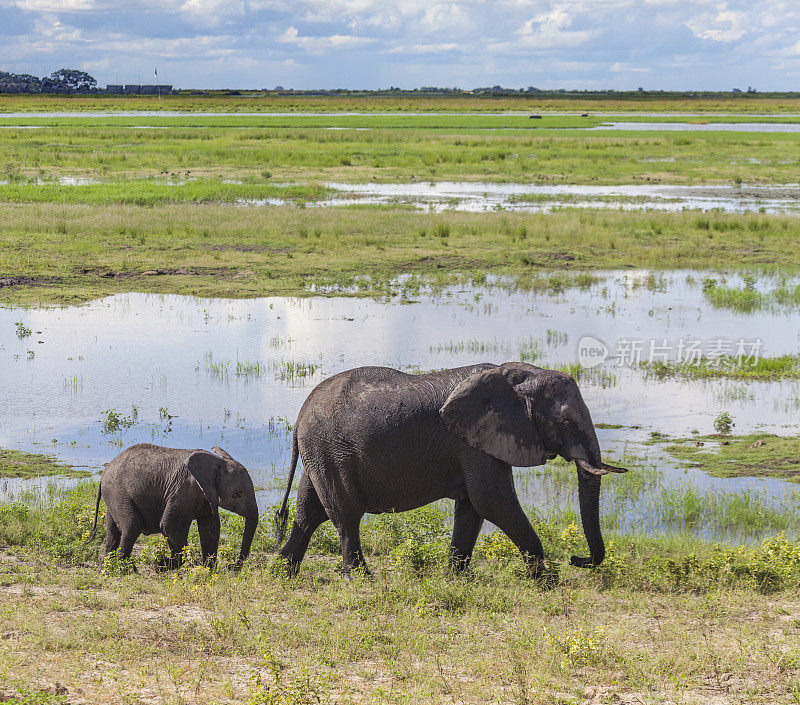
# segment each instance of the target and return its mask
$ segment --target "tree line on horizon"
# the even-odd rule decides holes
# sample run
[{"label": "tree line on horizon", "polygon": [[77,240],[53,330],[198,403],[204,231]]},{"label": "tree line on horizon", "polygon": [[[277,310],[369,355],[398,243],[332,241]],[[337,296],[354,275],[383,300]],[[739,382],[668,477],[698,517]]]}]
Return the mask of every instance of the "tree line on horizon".
[{"label": "tree line on horizon", "polygon": [[[649,97],[707,97],[716,96],[749,97],[756,95],[756,89],[748,86],[746,91],[736,88],[729,91],[679,91],[638,88],[634,90],[596,89],[542,89],[532,86],[524,88],[511,88],[495,85],[470,89],[429,86],[407,89],[392,86],[387,89],[294,89],[277,86],[273,89],[185,89],[173,92],[172,86],[164,86],[166,93],[242,95],[252,93],[274,93],[294,95],[356,95],[409,94],[476,95],[494,97],[535,95],[539,97],[580,97],[584,99],[618,97],[645,99]],[[117,93],[138,91],[121,91],[122,86],[109,86],[107,90],[99,87],[95,78],[88,73],[77,69],[62,68],[45,77],[40,77],[30,74],[0,71],[0,93]],[[777,96],[796,97],[799,93],[792,91],[772,91],[759,93],[761,97]]]},{"label": "tree line on horizon", "polygon": [[77,69],[62,68],[42,78],[29,74],[22,74],[0,71],[0,92],[9,93],[89,93],[97,91],[97,80],[88,73]]}]

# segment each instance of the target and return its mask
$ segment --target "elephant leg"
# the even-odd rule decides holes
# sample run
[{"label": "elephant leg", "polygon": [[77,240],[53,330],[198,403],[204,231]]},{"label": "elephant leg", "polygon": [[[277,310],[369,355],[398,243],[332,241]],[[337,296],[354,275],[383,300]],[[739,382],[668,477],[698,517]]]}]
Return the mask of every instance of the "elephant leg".
[{"label": "elephant leg", "polygon": [[118,553],[119,559],[124,560],[130,558],[134,543],[141,534],[144,524],[138,512],[135,508],[131,508],[131,510],[126,517],[126,521],[120,526],[121,535],[119,540]]},{"label": "elephant leg", "polygon": [[456,500],[455,505],[453,534],[449,551],[449,558],[452,568],[458,571],[465,569],[469,564],[475,544],[483,523],[483,519],[468,498]]},{"label": "elephant leg", "polygon": [[197,522],[203,561],[204,564],[213,568],[216,561],[220,535],[220,519],[218,514],[214,514],[212,517],[198,518]]},{"label": "elephant leg", "polygon": [[108,513],[106,519],[106,533],[104,549],[104,554],[106,555],[113,551],[117,550],[120,544],[121,536],[121,531]]},{"label": "elephant leg", "polygon": [[162,520],[160,528],[162,532],[165,536],[170,549],[170,558],[163,567],[170,569],[177,569],[182,565],[184,557],[184,548],[187,546],[189,530],[191,525],[191,519],[181,516],[171,516]]},{"label": "elephant leg", "polygon": [[296,509],[296,513],[289,538],[279,552],[279,556],[288,562],[291,571],[296,572],[305,554],[314,531],[329,518],[310,479],[307,472],[304,472],[301,477],[298,490]]},{"label": "elephant leg", "polygon": [[348,575],[355,569],[362,570],[365,574],[369,574],[362,550],[360,539],[360,521],[362,517],[360,516],[356,519],[350,519],[343,521],[334,520],[340,539],[344,573]]},{"label": "elephant leg", "polygon": [[480,515],[500,528],[520,550],[527,565],[529,576],[536,578],[541,577],[544,571],[544,553],[542,544],[520,504],[514,487],[512,471],[508,465],[498,461],[494,463],[480,463],[464,472],[470,501]]}]

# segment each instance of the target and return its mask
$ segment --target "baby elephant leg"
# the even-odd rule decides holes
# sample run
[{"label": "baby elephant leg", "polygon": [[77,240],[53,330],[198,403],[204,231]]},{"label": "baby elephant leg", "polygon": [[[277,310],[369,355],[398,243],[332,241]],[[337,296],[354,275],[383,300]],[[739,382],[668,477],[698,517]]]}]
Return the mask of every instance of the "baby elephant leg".
[{"label": "baby elephant leg", "polygon": [[198,518],[197,522],[201,548],[203,564],[213,568],[216,561],[220,536],[220,519],[218,513],[210,517]]},{"label": "baby elephant leg", "polygon": [[158,567],[162,569],[176,569],[182,564],[184,555],[184,549],[187,545],[189,529],[191,524],[191,519],[178,514],[165,513],[160,526],[160,530],[167,540],[170,550],[170,558],[160,562]]}]

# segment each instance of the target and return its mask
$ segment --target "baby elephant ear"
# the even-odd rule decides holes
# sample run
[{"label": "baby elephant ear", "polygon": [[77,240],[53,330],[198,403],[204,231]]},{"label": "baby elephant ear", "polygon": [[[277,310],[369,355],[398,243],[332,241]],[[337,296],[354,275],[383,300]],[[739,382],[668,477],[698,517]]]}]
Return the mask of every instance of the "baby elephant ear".
[{"label": "baby elephant ear", "polygon": [[222,462],[219,458],[205,451],[196,451],[188,457],[186,464],[190,479],[198,484],[202,492],[215,514],[217,513],[219,498],[218,494],[219,478]]},{"label": "baby elephant ear", "polygon": [[221,457],[231,461],[235,460],[223,449],[219,447],[212,447],[212,452]]},{"label": "baby elephant ear", "polygon": [[471,375],[456,386],[441,409],[440,414],[447,425],[453,432],[465,438],[467,443],[513,466],[524,467],[542,465],[546,459],[541,440],[527,413],[527,407],[524,398],[518,394],[506,379],[502,369],[496,368]]}]

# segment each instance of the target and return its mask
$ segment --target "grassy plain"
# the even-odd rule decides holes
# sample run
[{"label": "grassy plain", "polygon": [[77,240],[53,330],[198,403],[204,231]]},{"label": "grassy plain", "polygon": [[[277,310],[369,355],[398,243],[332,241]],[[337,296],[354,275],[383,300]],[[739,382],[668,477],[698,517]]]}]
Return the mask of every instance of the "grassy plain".
[{"label": "grassy plain", "polygon": [[3,95],[0,110],[7,112],[65,111],[74,112],[146,110],[152,111],[231,112],[461,112],[533,111],[574,112],[650,112],[795,113],[800,113],[800,98],[795,94],[717,94],[708,96],[648,95],[565,97],[521,95],[517,96],[411,95],[383,95],[351,94],[327,96],[264,94],[235,95],[224,93],[192,94],[188,91],[167,96],[61,95]]},{"label": "grassy plain", "polygon": [[[92,177],[103,181],[166,177],[171,174],[196,178],[229,178],[255,181],[302,181],[386,182],[422,180],[453,180],[532,183],[603,184],[663,183],[794,184],[800,157],[800,133],[690,132],[610,132],[562,129],[586,124],[586,118],[548,118],[536,120],[510,116],[456,116],[319,118],[302,116],[287,118],[116,118],[110,122],[127,120],[132,126],[120,127],[87,118],[73,126],[56,126],[39,129],[0,129],[0,177],[12,182],[31,178]],[[134,129],[133,125],[153,125],[161,123],[164,129]],[[492,122],[497,128],[477,129]],[[360,129],[327,129],[346,126]]]},{"label": "grassy plain", "polygon": [[[290,579],[273,561],[274,541],[267,517],[257,535],[253,554],[240,575],[197,566],[197,534],[193,534],[189,563],[177,573],[156,574],[151,567],[165,549],[163,539],[150,539],[137,552],[138,575],[112,558],[99,575],[95,545],[84,542],[93,507],[94,485],[86,482],[74,490],[49,493],[38,500],[0,506],[0,586],[3,629],[0,652],[0,702],[27,703],[142,702],[185,703],[346,703],[489,702],[585,704],[604,703],[793,703],[800,697],[800,547],[779,535],[754,548],[719,548],[689,535],[667,538],[613,536],[603,568],[584,572],[566,565],[570,553],[586,551],[579,528],[550,519],[533,517],[559,579],[556,588],[546,590],[525,578],[516,549],[499,533],[481,540],[471,571],[459,577],[446,571],[447,517],[439,507],[373,518],[365,525],[364,542],[375,577],[346,579],[339,573],[334,532],[320,531],[298,577]],[[226,514],[222,564],[233,556],[243,527]]]},{"label": "grassy plain", "polygon": [[[342,293],[383,294],[392,291],[390,280],[400,274],[417,274],[434,282],[452,281],[461,276],[483,281],[488,272],[516,277],[520,286],[535,286],[551,270],[568,270],[641,267],[662,268],[727,268],[795,272],[800,266],[795,219],[789,217],[720,215],[699,217],[690,213],[636,213],[616,211],[564,211],[552,214],[429,214],[373,207],[334,209],[283,207],[249,208],[204,204],[163,206],[28,203],[0,205],[0,281],[16,285],[0,287],[0,300],[8,303],[79,302],[116,292],[137,291],[235,297],[307,294],[316,286]],[[357,290],[349,289],[363,277]]]},{"label": "grassy plain", "polygon": [[[446,213],[434,216],[399,207],[304,208],[329,195],[324,182],[402,182],[418,180],[513,181],[544,184],[728,183],[793,183],[800,158],[800,134],[590,132],[564,128],[597,123],[593,118],[426,114],[421,116],[168,117],[60,118],[74,123],[33,130],[0,129],[0,261],[0,279],[16,285],[0,288],[0,300],[22,302],[78,301],[116,291],[136,290],[239,296],[302,293],[313,283],[346,283],[361,275],[383,280],[399,274],[498,273],[525,276],[542,269],[623,266],[674,267],[724,267],[796,270],[796,220],[786,217],[564,211],[548,215]],[[179,96],[162,101],[170,110],[202,105],[206,112],[248,104],[249,98]],[[86,97],[65,100],[70,109],[155,107],[147,100]],[[47,98],[32,97],[28,103],[17,97],[3,100],[5,109],[47,109]],[[236,208],[237,201],[279,199],[293,206]],[[423,113],[457,103],[421,100]],[[355,109],[349,99],[331,104],[331,110]],[[254,97],[261,110],[283,105]],[[74,186],[57,181],[77,177],[91,180]],[[762,110],[793,106],[765,102]],[[164,129],[131,129],[156,122]],[[316,103],[302,100],[296,104],[310,110]],[[458,109],[468,112],[473,102],[465,100]],[[371,129],[328,130],[345,126]],[[701,101],[696,110],[714,107]],[[398,107],[389,99],[383,109]]]}]

